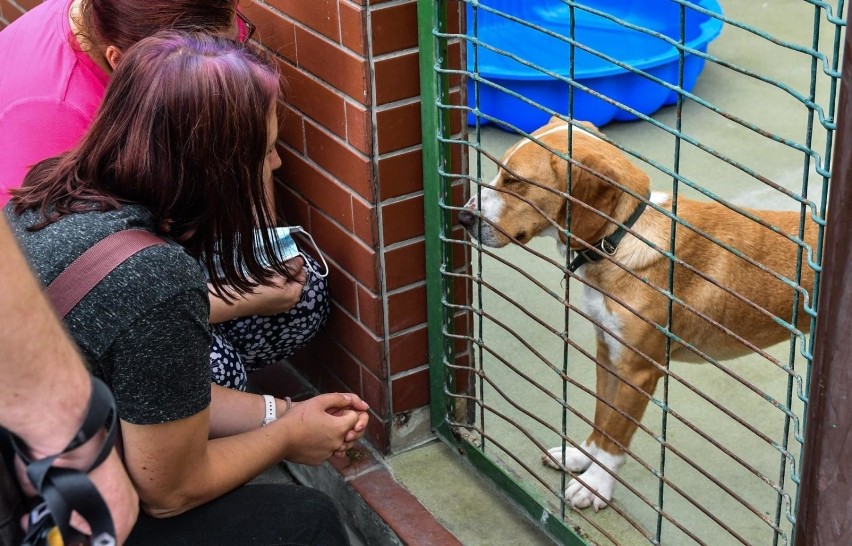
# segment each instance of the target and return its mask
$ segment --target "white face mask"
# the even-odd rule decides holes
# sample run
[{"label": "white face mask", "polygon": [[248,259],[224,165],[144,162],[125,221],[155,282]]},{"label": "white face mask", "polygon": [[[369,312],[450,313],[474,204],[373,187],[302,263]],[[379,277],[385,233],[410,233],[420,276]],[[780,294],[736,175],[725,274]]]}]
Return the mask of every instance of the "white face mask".
[{"label": "white face mask", "polygon": [[[309,233],[300,226],[269,228],[269,236],[276,256],[283,262],[294,258],[298,256],[302,256],[308,269],[318,277],[325,278],[330,271],[323,255]],[[301,233],[308,239],[323,267],[324,271],[317,270],[308,259],[307,255],[300,250],[291,233]],[[259,231],[255,231],[255,249],[262,249],[262,241]],[[270,264],[262,253],[258,253],[260,264],[267,268]],[[217,259],[216,273],[219,278],[224,276]],[[211,277],[208,272],[208,279]]]},{"label": "white face mask", "polygon": [[[329,269],[323,255],[309,233],[300,226],[291,226],[287,227],[280,227],[270,228],[270,238],[272,239],[274,251],[281,261],[286,261],[301,255],[305,261],[305,265],[309,269],[316,275],[322,278],[326,277],[329,273]],[[308,239],[314,250],[317,256],[322,263],[324,271],[319,271],[313,267],[306,254],[301,252],[291,234],[293,233],[301,233]],[[256,246],[260,246],[259,237],[256,241]]]}]

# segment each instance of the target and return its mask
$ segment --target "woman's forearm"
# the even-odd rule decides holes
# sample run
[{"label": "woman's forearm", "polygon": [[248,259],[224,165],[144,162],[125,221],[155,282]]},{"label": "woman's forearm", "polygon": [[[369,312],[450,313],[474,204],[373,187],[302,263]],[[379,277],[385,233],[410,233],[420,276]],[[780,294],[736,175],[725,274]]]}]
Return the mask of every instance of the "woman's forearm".
[{"label": "woman's forearm", "polygon": [[307,280],[307,271],[301,258],[296,258],[287,262],[292,277],[276,276],[267,283],[256,287],[250,292],[240,295],[235,294],[231,302],[226,302],[210,290],[210,322],[216,324],[241,317],[253,315],[262,315],[267,316],[287,312],[298,303]]},{"label": "woman's forearm", "polygon": [[4,378],[4,392],[0,399],[0,416],[2,424],[43,455],[51,454],[65,447],[77,430],[87,410],[91,388],[89,376],[80,357],[46,300],[4,222],[0,220],[0,284],[0,307],[3,311],[0,316],[0,376]]},{"label": "woman's forearm", "polygon": [[145,510],[154,517],[167,517],[179,514],[211,500],[245,483],[272,465],[282,460],[314,465],[320,464],[333,454],[342,452],[361,436],[367,423],[366,413],[368,406],[355,395],[332,393],[317,396],[290,408],[277,420],[264,427],[222,438],[208,439],[211,410],[207,409],[187,418],[159,424],[135,425],[122,421],[122,430],[125,446],[125,463],[137,487]]},{"label": "woman's forearm", "polygon": [[209,323],[216,324],[232,320],[245,315],[243,308],[245,302],[244,298],[237,296],[229,302],[227,302],[213,292],[208,290],[210,306],[210,312]]},{"label": "woman's forearm", "polygon": [[143,508],[151,517],[163,518],[175,516],[215,499],[246,483],[271,466],[284,459],[288,449],[286,439],[280,437],[280,433],[259,429],[254,431],[224,438],[213,439],[208,442],[205,455],[184,474],[184,479],[160,490],[156,493],[139,488]]},{"label": "woman's forearm", "polygon": [[[238,434],[260,428],[265,414],[265,404],[261,395],[244,392],[212,384],[211,388],[210,423],[210,438],[219,438]],[[286,404],[283,400],[275,399],[276,409],[276,417],[281,417],[286,409]]]}]

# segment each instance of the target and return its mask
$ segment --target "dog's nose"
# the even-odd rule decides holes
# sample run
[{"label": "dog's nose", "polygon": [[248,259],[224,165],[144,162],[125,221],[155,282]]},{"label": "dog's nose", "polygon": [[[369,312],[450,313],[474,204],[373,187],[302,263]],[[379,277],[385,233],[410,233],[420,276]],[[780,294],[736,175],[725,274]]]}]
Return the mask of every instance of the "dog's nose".
[{"label": "dog's nose", "polygon": [[458,220],[460,224],[466,228],[471,228],[474,224],[476,220],[476,216],[468,209],[464,209],[458,212]]}]

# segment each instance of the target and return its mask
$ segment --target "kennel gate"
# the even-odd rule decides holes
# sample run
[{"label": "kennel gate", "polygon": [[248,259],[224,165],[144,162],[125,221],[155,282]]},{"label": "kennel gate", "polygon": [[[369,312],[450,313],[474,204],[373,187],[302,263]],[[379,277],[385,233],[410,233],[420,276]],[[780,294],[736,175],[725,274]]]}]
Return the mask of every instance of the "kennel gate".
[{"label": "kennel gate", "polygon": [[[720,11],[712,9],[715,1],[665,0],[676,20],[675,31],[661,31],[650,19],[614,12],[609,0],[527,2],[418,0],[420,45],[433,428],[553,537],[564,544],[793,544],[804,426],[830,180],[840,56],[845,23],[844,1],[794,0],[762,3],[722,1]],[[567,270],[568,260],[555,254],[552,240],[491,250],[465,235],[454,219],[468,196],[482,192],[506,148],[535,129],[513,114],[525,108],[570,119],[590,101],[617,110],[615,123],[602,122],[604,136],[651,176],[653,189],[673,193],[670,247],[657,249],[670,260],[668,287],[659,288],[668,300],[668,322],[656,328],[667,336],[663,375],[631,445],[610,506],[598,513],[571,509],[561,496],[571,476],[541,466],[540,457],[550,446],[576,447],[589,432],[594,401],[594,351],[589,316],[578,306],[583,281]],[[795,278],[783,278],[810,317],[810,334],[795,328],[797,305],[791,321],[774,318],[790,332],[789,343],[728,362],[705,357],[705,364],[669,363],[670,343],[690,344],[671,332],[672,305],[684,304],[673,289],[674,266],[687,267],[673,253],[677,231],[690,228],[676,214],[679,195],[715,201],[772,229],[742,208],[799,210],[799,232],[786,235],[798,247]],[[610,46],[594,49],[577,34],[578,13],[603,25],[614,25],[674,52],[675,75],[614,56]],[[663,89],[667,99],[652,108],[614,99],[604,86],[574,74],[578,56],[594,58],[639,81],[637,94],[649,86]],[[564,46],[568,63],[562,72],[522,57],[516,44],[497,43],[501,32],[480,35],[480,20],[543,35],[546,44]],[[500,58],[564,86],[560,101],[528,98],[510,83],[479,71],[479,58]],[[721,27],[721,38],[709,46],[695,42],[689,23],[699,16]],[[537,9],[547,17],[566,16],[562,32],[523,17]],[[814,222],[820,234],[815,248],[802,242],[805,222]],[[804,267],[815,271],[814,290],[808,293],[798,285]],[[485,92],[506,102],[501,105],[479,103]]]}]

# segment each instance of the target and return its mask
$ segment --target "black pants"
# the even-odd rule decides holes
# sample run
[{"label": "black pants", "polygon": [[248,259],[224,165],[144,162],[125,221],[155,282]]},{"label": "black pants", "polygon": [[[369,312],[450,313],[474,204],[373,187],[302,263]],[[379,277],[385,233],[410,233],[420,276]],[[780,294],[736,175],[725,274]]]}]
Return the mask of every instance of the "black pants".
[{"label": "black pants", "polygon": [[304,486],[280,484],[259,484],[243,486],[211,502],[175,517],[160,519],[141,514],[125,546],[227,546],[258,545],[345,546],[350,543],[334,502],[324,493]]},{"label": "black pants", "polygon": [[19,523],[21,517],[24,513],[24,506],[22,500],[22,494],[18,486],[12,462],[14,453],[8,435],[4,429],[0,428],[0,545],[11,545],[20,544],[23,536]]}]

